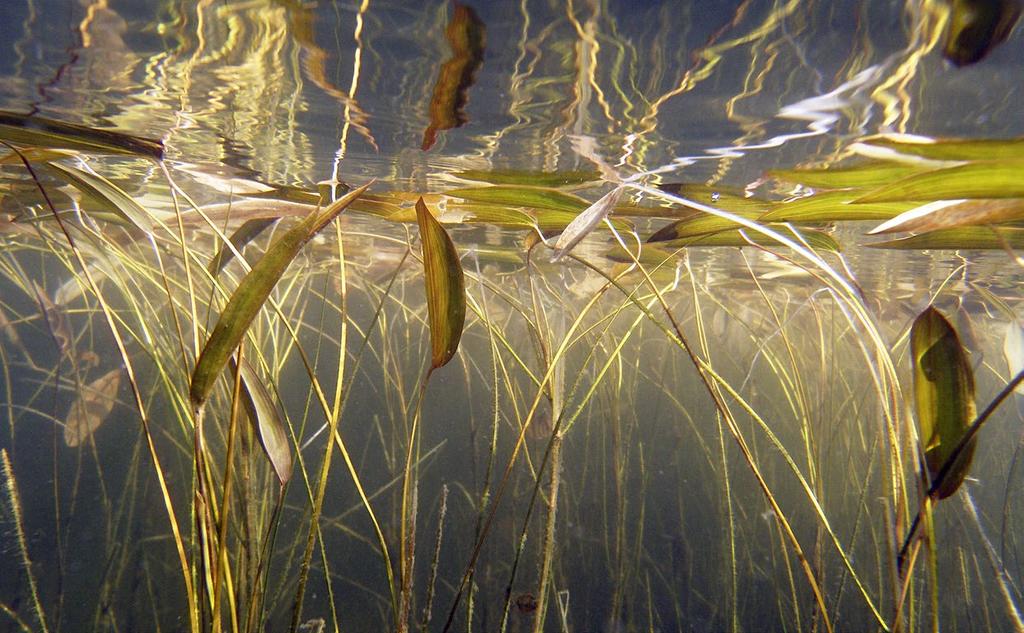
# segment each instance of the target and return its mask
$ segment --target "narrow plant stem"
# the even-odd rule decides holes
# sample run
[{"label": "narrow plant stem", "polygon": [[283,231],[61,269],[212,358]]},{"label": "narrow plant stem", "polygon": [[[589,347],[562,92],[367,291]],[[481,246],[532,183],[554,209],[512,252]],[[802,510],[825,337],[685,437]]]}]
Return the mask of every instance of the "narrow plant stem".
[{"label": "narrow plant stem", "polygon": [[48,633],[49,629],[47,625],[45,613],[39,597],[39,593],[28,550],[20,499],[15,480],[13,469],[6,449],[0,449],[0,458],[6,483],[7,498],[9,503],[14,521],[19,554],[21,558],[21,562],[28,580],[30,593],[34,610],[42,633]]},{"label": "narrow plant stem", "polygon": [[436,581],[440,559],[440,554],[447,508],[448,487],[445,483],[442,488],[435,544],[427,586],[424,609],[421,626],[422,633],[428,633],[432,615],[432,608]]},{"label": "narrow plant stem", "polygon": [[405,633],[408,629],[412,599],[415,547],[415,527],[417,508],[417,500],[420,426],[422,407],[428,382],[435,367],[431,366],[426,372],[419,386],[408,442],[405,464],[403,470],[403,482],[400,511],[400,556],[399,583],[401,588],[399,599],[398,622],[396,622],[396,632]]},{"label": "narrow plant stem", "polygon": [[550,481],[547,499],[546,517],[542,547],[542,558],[540,567],[538,587],[536,595],[537,607],[533,624],[533,633],[540,633],[544,631],[549,589],[555,545],[555,533],[559,487],[561,475],[562,435],[556,432],[551,441],[550,454]]},{"label": "narrow plant stem", "polygon": [[934,516],[933,510],[935,505],[930,496],[925,502],[923,512],[923,523],[925,531],[926,548],[928,557],[929,583],[929,591],[931,602],[931,633],[939,633],[939,580],[937,558],[937,544],[935,535]]}]

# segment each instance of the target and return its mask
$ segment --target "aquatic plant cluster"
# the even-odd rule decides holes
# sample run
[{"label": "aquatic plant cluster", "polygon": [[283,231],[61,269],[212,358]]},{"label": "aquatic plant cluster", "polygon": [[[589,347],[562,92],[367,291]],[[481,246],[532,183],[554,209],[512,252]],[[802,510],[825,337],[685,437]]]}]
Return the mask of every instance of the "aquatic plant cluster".
[{"label": "aquatic plant cluster", "polygon": [[[1024,534],[1019,460],[1024,414],[1024,333],[1019,282],[1024,234],[1024,138],[933,138],[891,131],[857,134],[825,157],[764,171],[746,185],[683,178],[692,159],[652,167],[625,155],[616,163],[592,136],[559,132],[576,161],[573,168],[451,167],[429,184],[389,174],[286,184],[168,158],[164,140],[35,113],[0,111],[0,394],[2,479],[0,618],[7,630],[379,631],[1023,630]],[[445,48],[426,101],[420,152],[434,151],[471,123],[466,107],[487,62],[488,26],[471,6],[453,1],[438,32]],[[937,47],[956,66],[976,64],[1009,38],[1020,12],[1016,2],[925,3],[922,49]],[[885,266],[894,252],[928,262],[942,277],[908,284],[894,274],[866,288],[850,263],[851,251]],[[315,84],[329,85],[305,8],[283,4]],[[355,71],[343,128],[373,139],[356,102]],[[765,21],[767,32],[793,17],[794,3],[781,3]],[[589,21],[579,29],[581,47],[599,46]],[[357,8],[357,42],[370,4]],[[714,41],[703,49],[709,60],[723,51]],[[799,111],[823,113],[813,98]]]}]

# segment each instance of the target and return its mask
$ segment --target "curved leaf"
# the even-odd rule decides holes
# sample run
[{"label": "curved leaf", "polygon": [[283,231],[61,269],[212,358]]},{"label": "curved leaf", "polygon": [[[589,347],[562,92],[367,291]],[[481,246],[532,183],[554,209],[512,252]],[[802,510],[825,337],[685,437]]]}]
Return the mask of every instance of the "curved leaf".
[{"label": "curved leaf", "polygon": [[261,446],[271,465],[280,484],[285,485],[291,478],[293,465],[293,458],[290,444],[284,421],[270,393],[256,371],[246,359],[242,358],[240,366],[233,361],[231,366],[241,372],[241,382],[243,394],[243,403],[255,430]]},{"label": "curved leaf", "polygon": [[817,194],[778,204],[757,219],[762,222],[830,222],[872,220],[887,220],[915,207],[919,203],[906,201],[850,204],[858,194],[847,191],[836,191]]},{"label": "curved leaf", "polygon": [[84,387],[72,404],[64,425],[63,439],[68,447],[76,447],[83,443],[100,427],[112,411],[120,385],[123,368],[117,367]]},{"label": "curved leaf", "polygon": [[1024,160],[979,162],[941,169],[930,170],[895,182],[871,191],[853,202],[880,202],[906,200],[926,201],[980,198],[1009,198],[1024,197]]},{"label": "curved leaf", "polygon": [[[928,307],[915,321],[911,329],[910,339],[914,381],[914,393],[920,442],[930,481],[935,478],[958,444],[976,415],[973,372],[956,332],[944,317],[933,307]],[[955,492],[968,472],[974,451],[974,440],[959,456],[936,493],[937,498],[944,499]]]},{"label": "curved leaf", "polygon": [[810,187],[824,189],[841,189],[871,187],[877,187],[921,171],[923,167],[887,161],[870,161],[857,165],[842,167],[809,168],[782,170],[772,170],[766,173],[770,177],[788,182],[798,183]]},{"label": "curved leaf", "polygon": [[578,212],[588,207],[590,203],[583,198],[554,189],[528,186],[496,185],[485,187],[476,187],[452,189],[444,193],[449,196],[458,197],[468,201],[540,209],[546,209],[563,211]]},{"label": "curved leaf", "polygon": [[330,222],[368,187],[370,183],[350,192],[324,209],[310,214],[275,240],[263,256],[242,280],[228,301],[198,359],[191,378],[190,395],[193,405],[198,409],[204,404],[220,374],[279,279],[303,245]]},{"label": "curved leaf", "polygon": [[148,234],[153,233],[153,223],[148,212],[123,190],[112,182],[101,176],[73,167],[50,161],[47,166],[59,172],[76,188],[86,195],[109,209],[129,223]]},{"label": "curved leaf", "polygon": [[30,116],[0,110],[0,139],[16,144],[22,144],[40,147],[77,150],[104,153],[140,155],[157,160],[163,159],[163,146],[161,141],[139,137],[111,130],[100,129],[58,121],[34,115]]},{"label": "curved leaf", "polygon": [[931,250],[984,250],[1012,248],[1017,249],[1024,248],[1024,228],[1014,227],[962,227],[951,229],[944,229],[889,241],[870,243],[864,245],[873,248]]},{"label": "curved leaf", "polygon": [[436,369],[446,364],[455,354],[462,334],[465,318],[466,302],[463,272],[458,254],[448,234],[430,212],[421,198],[416,204],[417,216],[421,237],[432,353],[431,368]]}]

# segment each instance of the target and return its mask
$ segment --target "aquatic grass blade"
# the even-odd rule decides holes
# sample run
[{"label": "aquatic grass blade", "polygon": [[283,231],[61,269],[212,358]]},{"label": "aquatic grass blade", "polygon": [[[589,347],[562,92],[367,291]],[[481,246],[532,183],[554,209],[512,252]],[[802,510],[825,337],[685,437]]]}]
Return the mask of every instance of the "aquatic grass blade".
[{"label": "aquatic grass blade", "polygon": [[220,374],[279,279],[302,246],[362,194],[371,183],[350,192],[324,209],[312,213],[288,230],[273,242],[264,255],[241,281],[223,310],[197,361],[190,383],[190,395],[193,405],[198,409],[204,404]]},{"label": "aquatic grass blade", "polygon": [[551,261],[556,262],[572,249],[596,228],[611,212],[622,196],[625,190],[623,186],[617,186],[603,196],[575,218],[565,229],[555,243]]},{"label": "aquatic grass blade", "polygon": [[1000,139],[937,138],[891,134],[883,134],[865,138],[852,145],[851,150],[867,155],[875,155],[884,156],[888,160],[902,161],[913,158],[922,159],[917,164],[954,161],[985,161],[1024,160],[1024,138]]},{"label": "aquatic grass blade", "polygon": [[557,187],[583,184],[600,180],[600,173],[596,171],[560,171],[552,172],[504,169],[506,170],[467,170],[452,172],[454,176],[464,179],[496,185],[513,185],[543,187]]},{"label": "aquatic grass blade", "polygon": [[[727,218],[708,214],[702,214],[694,218],[677,221],[663,227],[647,238],[646,242],[653,243],[693,237],[739,228],[739,224]],[[750,220],[758,220],[761,215],[761,211],[738,211],[732,210],[731,214]]]},{"label": "aquatic grass blade", "polygon": [[896,180],[910,176],[923,170],[921,166],[888,161],[869,161],[861,164],[842,167],[831,167],[769,170],[767,176],[782,181],[801,184],[805,186],[820,189],[850,189],[881,186]]},{"label": "aquatic grass blade", "polygon": [[917,206],[918,202],[906,201],[850,204],[860,194],[849,191],[833,191],[820,193],[775,205],[772,209],[757,218],[761,222],[786,222],[805,223],[874,220],[888,220]]},{"label": "aquatic grass blade", "polygon": [[463,331],[466,307],[464,275],[459,257],[451,238],[430,212],[421,198],[416,204],[417,218],[421,237],[429,323],[431,338],[431,369],[443,367],[455,354]]},{"label": "aquatic grass blade", "polygon": [[877,248],[912,250],[966,250],[1019,249],[1024,248],[1024,228],[1004,226],[998,227],[964,227],[938,230],[893,240],[864,244],[868,247]]},{"label": "aquatic grass blade", "polygon": [[[972,369],[956,332],[946,319],[933,307],[929,307],[918,316],[911,329],[910,339],[913,368],[913,383],[919,438],[930,481],[935,479],[976,416],[974,380]],[[955,492],[968,472],[974,452],[973,442],[959,456],[935,494],[938,499],[946,498]]]},{"label": "aquatic grass blade", "polygon": [[960,227],[1004,223],[1024,220],[1024,199],[1016,199],[941,200],[915,207],[870,230],[869,235],[908,231],[921,232]]},{"label": "aquatic grass blade", "polygon": [[[666,240],[657,242],[662,247],[741,247],[757,245],[766,248],[777,248],[784,245],[779,242],[767,236],[748,229],[730,230],[684,238]],[[771,227],[785,237],[793,237],[794,233],[812,249],[839,253],[842,249],[840,243],[830,235],[821,231],[809,229],[795,229],[787,225],[775,225]]]},{"label": "aquatic grass blade", "polygon": [[1024,197],[1024,160],[1006,160],[1002,161],[981,161],[957,166],[931,170],[902,179],[869,192],[853,202],[885,202],[907,200],[927,201],[980,198],[1015,198]]},{"label": "aquatic grass blade", "polygon": [[291,479],[293,468],[293,457],[285,423],[269,391],[251,364],[244,358],[239,366],[232,360],[232,369],[237,368],[241,373],[241,381],[243,402],[260,444],[274,471],[279,483],[283,486]]},{"label": "aquatic grass blade", "polygon": [[488,203],[501,205],[561,211],[578,212],[588,207],[590,203],[581,197],[551,188],[529,186],[493,185],[494,186],[458,188],[443,192],[448,196],[461,198],[470,202]]},{"label": "aquatic grass blade", "polygon": [[138,155],[162,161],[164,149],[161,141],[141,137],[111,130],[98,129],[86,126],[68,123],[34,115],[26,115],[0,110],[0,139],[16,144],[59,149],[67,149],[103,153]]},{"label": "aquatic grass blade", "polygon": [[211,275],[215,275],[222,271],[233,259],[235,251],[240,251],[247,244],[258,237],[263,231],[274,223],[278,221],[278,218],[256,218],[244,222],[228,239],[234,247],[233,251],[223,244],[207,268]]},{"label": "aquatic grass blade", "polygon": [[64,424],[63,440],[68,447],[76,447],[85,442],[106,420],[113,409],[121,382],[123,368],[118,367],[83,387],[77,398],[73,401]]},{"label": "aquatic grass blade", "polygon": [[59,172],[76,188],[84,194],[106,207],[124,220],[147,234],[153,234],[154,224],[148,212],[128,194],[115,184],[102,176],[74,167],[50,161],[47,166]]}]

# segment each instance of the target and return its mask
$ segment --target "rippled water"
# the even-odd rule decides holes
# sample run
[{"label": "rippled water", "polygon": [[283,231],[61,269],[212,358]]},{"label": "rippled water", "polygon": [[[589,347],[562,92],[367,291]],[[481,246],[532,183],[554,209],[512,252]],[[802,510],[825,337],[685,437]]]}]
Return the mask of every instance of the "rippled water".
[{"label": "rippled water", "polygon": [[[552,264],[529,226],[511,227],[441,193],[503,177],[595,170],[600,160],[650,186],[688,182],[698,203],[717,207],[722,196],[750,194],[773,201],[814,192],[770,179],[769,170],[853,163],[855,143],[877,134],[1012,139],[1024,134],[1019,108],[1024,43],[1018,30],[977,64],[956,68],[941,56],[948,4],[934,0],[771,2],[536,1],[459,3],[236,1],[6,0],[0,7],[0,110],[117,130],[162,141],[164,162],[82,153],[65,161],[106,177],[167,225],[147,236],[120,227],[50,168],[39,177],[72,227],[72,251],[32,178],[8,150],[0,167],[1,446],[8,461],[0,536],[1,630],[317,630],[404,630],[398,622],[439,630],[508,631],[931,630],[930,573],[923,548],[901,611],[895,556],[918,506],[908,327],[930,302],[949,317],[970,355],[981,409],[1007,382],[1021,313],[1021,261],[1011,249],[906,251],[865,248],[873,221],[829,226],[842,255],[729,247],[688,249],[645,277],[633,272],[612,286],[614,237],[603,229],[585,238],[572,259]],[[234,261],[215,286],[201,273],[227,233],[259,213],[287,218],[245,251],[250,261],[309,206],[242,199],[281,185],[333,195],[373,179],[375,199],[346,213],[301,251],[251,330],[249,350],[287,419],[296,471],[276,515],[277,487],[256,440],[245,431],[231,444],[229,381],[223,379],[206,417],[210,461],[199,466],[188,386],[197,353],[244,270]],[[1022,401],[1009,398],[984,429],[965,490],[936,508],[938,612],[943,631],[1013,630],[1024,580],[1019,455]],[[431,342],[413,202],[421,194],[439,214],[460,253],[470,303],[456,360],[423,378]],[[201,477],[210,479],[220,504],[228,444],[237,465],[225,547],[231,578],[204,583]],[[81,443],[65,435],[77,398],[121,366],[128,366],[103,425]],[[316,540],[308,539],[332,411],[341,413]],[[620,239],[631,246],[669,223],[669,213],[628,213]],[[563,189],[593,202],[609,189],[594,179]],[[292,615],[309,542],[309,580],[300,614]],[[627,203],[648,207],[665,201],[629,188]]]}]

